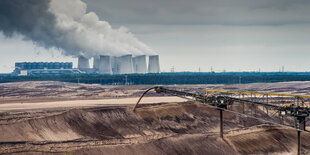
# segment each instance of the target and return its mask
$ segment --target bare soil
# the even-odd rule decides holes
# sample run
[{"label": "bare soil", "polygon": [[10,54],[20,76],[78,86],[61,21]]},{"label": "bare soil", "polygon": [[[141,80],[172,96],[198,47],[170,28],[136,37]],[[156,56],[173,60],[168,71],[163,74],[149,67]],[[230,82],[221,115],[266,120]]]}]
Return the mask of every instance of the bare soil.
[{"label": "bare soil", "polygon": [[[132,112],[133,103],[143,91],[152,86],[107,86],[63,83],[53,82],[27,82],[25,83],[16,83],[0,84],[0,92],[3,96],[0,108],[0,154],[57,154],[61,155],[70,154],[127,154],[228,154],[295,154],[297,146],[297,132],[291,129],[266,123],[250,118],[241,116],[224,111],[224,139],[219,138],[219,110],[191,101],[187,101],[166,97],[152,93],[148,95],[149,99],[141,100],[148,104],[141,104],[136,112]],[[168,86],[178,89],[183,89],[194,92],[196,90],[203,92],[204,88],[261,90],[276,91],[281,88],[287,92],[297,92],[299,88],[306,94],[310,94],[306,91],[310,86],[310,82],[289,83],[267,84],[263,87],[255,84],[239,85],[206,85],[184,86]],[[310,154],[310,134],[302,133],[302,154]],[[76,94],[85,92],[90,95],[82,97]],[[257,115],[263,115],[263,111],[258,108]],[[38,102],[37,98],[42,98],[42,94],[46,99]],[[28,98],[27,103],[20,103],[24,98]],[[31,92],[36,89],[40,89],[41,96],[38,91]],[[21,97],[16,100],[16,96]],[[68,97],[73,99],[68,101]]]}]

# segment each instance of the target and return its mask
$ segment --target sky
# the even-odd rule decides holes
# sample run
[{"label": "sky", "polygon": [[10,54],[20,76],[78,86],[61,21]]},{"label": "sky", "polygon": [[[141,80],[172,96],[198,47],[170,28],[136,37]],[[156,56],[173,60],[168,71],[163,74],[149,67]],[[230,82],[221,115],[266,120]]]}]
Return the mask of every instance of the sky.
[{"label": "sky", "polygon": [[[122,26],[127,27],[139,40],[147,45],[160,55],[161,71],[170,72],[172,67],[176,72],[189,71],[197,71],[208,72],[212,69],[217,72],[227,71],[278,71],[283,65],[286,71],[310,71],[310,0],[209,0],[130,0],[83,0],[87,5],[87,12],[95,12],[100,20],[109,22],[112,27],[117,29]],[[26,41],[21,34],[15,34],[12,38],[7,38],[0,32],[0,73],[4,73],[11,72],[14,68],[14,62],[33,61],[64,61],[73,62],[77,67],[77,59],[70,56],[63,56],[62,51],[56,48],[52,48],[46,49],[28,39]]]}]

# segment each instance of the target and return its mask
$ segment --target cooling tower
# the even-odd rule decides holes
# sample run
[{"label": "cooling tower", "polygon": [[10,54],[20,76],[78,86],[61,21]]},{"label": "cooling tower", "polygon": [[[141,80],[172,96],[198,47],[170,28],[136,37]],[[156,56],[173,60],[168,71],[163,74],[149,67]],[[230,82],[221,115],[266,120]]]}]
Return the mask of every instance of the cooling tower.
[{"label": "cooling tower", "polygon": [[114,74],[119,74],[118,70],[117,57],[116,56],[112,56],[110,57],[112,72]]},{"label": "cooling tower", "polygon": [[93,69],[98,70],[99,69],[100,57],[101,56],[94,56],[96,57],[92,57],[94,58],[93,65]]},{"label": "cooling tower", "polygon": [[147,72],[146,65],[146,56],[144,55],[140,56],[137,56],[132,59],[133,61],[133,65],[134,73],[138,73],[142,74]]},{"label": "cooling tower", "polygon": [[110,56],[100,56],[99,69],[99,74],[112,74],[111,61]]},{"label": "cooling tower", "polygon": [[89,68],[89,60],[86,58],[82,56],[79,56],[78,59],[78,68],[81,69],[85,69]]},{"label": "cooling tower", "polygon": [[133,73],[132,55],[123,55],[125,56],[121,56],[116,59],[118,59],[117,62],[119,70],[119,74],[129,74]]},{"label": "cooling tower", "polygon": [[149,56],[149,60],[148,71],[150,73],[158,73],[160,72],[159,57],[158,55],[151,55],[153,56]]}]

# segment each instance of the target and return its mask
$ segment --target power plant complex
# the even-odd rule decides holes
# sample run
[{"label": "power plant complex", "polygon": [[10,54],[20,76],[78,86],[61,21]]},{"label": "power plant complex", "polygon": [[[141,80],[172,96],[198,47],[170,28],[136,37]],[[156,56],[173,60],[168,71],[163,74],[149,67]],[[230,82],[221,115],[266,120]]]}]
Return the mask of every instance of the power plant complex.
[{"label": "power plant complex", "polygon": [[[15,63],[15,69],[12,75],[25,75],[23,76],[32,75],[52,75],[75,74],[104,74],[108,75],[117,74],[137,74],[156,73],[160,73],[160,69],[159,56],[155,55],[145,56],[147,55],[141,55],[133,57],[130,53],[129,55],[117,56],[112,56],[102,55],[93,57],[93,65],[91,69],[89,59],[83,56],[78,56],[78,63],[77,68],[73,68],[72,62],[25,62]],[[148,63],[147,62],[147,57],[149,58]]]},{"label": "power plant complex", "polygon": [[148,69],[147,66],[147,57],[146,55],[142,55],[133,57],[132,55],[128,54],[129,55],[118,56],[120,57],[102,55],[93,57],[93,68],[90,68],[89,61],[90,60],[85,57],[81,56],[78,57],[78,69],[87,73],[109,74],[130,74],[137,73],[141,74],[150,73],[160,73],[159,56],[157,55],[149,56],[149,60]]}]

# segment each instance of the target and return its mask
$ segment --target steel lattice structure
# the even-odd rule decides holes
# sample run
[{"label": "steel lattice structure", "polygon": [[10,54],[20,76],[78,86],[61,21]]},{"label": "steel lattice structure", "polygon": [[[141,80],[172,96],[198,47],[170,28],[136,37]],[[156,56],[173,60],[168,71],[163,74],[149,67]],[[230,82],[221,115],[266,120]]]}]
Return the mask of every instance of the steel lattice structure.
[{"label": "steel lattice structure", "polygon": [[203,104],[210,106],[219,110],[220,116],[220,135],[223,139],[223,111],[227,111],[241,115],[242,115],[263,121],[283,126],[289,127],[297,131],[298,150],[296,154],[300,154],[300,133],[305,132],[310,133],[307,129],[307,119],[310,113],[310,96],[298,95],[281,94],[269,93],[253,92],[245,91],[234,91],[212,90],[206,90],[206,94],[198,94],[165,88],[160,86],[156,86],[145,91],[140,98],[132,110],[135,111],[137,107],[144,95],[148,92],[154,89],[158,93],[163,93],[195,100]]}]

